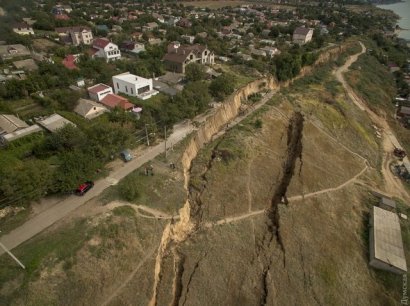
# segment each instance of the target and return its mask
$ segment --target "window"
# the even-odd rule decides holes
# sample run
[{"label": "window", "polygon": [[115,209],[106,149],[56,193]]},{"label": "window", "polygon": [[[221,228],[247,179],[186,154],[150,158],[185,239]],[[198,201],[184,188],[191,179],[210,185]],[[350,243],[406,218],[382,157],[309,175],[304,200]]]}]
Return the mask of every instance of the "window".
[{"label": "window", "polygon": [[208,52],[206,50],[204,53],[206,57],[208,53]]},{"label": "window", "polygon": [[134,94],[133,89],[134,88],[130,88],[131,92],[131,94]]},{"label": "window", "polygon": [[125,86],[125,90],[128,94],[128,88],[129,87]]},{"label": "window", "polygon": [[116,83],[117,87],[118,90],[119,88],[119,83]]}]

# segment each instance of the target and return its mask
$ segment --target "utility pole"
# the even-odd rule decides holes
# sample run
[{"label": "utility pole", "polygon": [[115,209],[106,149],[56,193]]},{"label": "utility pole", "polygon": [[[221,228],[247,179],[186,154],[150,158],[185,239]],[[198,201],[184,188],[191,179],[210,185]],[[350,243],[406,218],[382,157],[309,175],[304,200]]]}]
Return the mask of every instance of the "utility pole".
[{"label": "utility pole", "polygon": [[165,131],[164,130],[165,138],[165,143],[164,141],[165,149],[165,159],[167,159],[167,130],[166,125],[164,129]]},{"label": "utility pole", "polygon": [[147,124],[145,124],[145,130],[146,134],[147,146],[150,146],[149,139],[149,137],[147,129]]},{"label": "utility pole", "polygon": [[24,270],[25,268],[25,266],[10,252],[0,241],[0,245],[2,249],[3,247],[3,250],[9,254]]}]

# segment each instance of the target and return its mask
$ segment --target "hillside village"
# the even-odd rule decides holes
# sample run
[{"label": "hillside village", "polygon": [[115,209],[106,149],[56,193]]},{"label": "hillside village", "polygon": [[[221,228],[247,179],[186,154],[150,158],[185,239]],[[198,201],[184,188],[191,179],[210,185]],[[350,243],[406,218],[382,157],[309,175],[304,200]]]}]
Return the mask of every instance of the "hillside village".
[{"label": "hillside village", "polygon": [[[350,57],[360,53],[362,58],[352,65],[348,83],[360,99],[378,101],[366,110],[370,117],[383,116],[399,137],[390,153],[394,161],[387,165],[394,177],[408,189],[410,185],[410,163],[405,153],[410,151],[410,137],[405,131],[410,129],[410,43],[398,38],[397,16],[372,6],[323,1],[303,3],[299,5],[251,1],[217,8],[204,7],[193,2],[77,1],[7,1],[1,8],[5,13],[0,16],[0,213],[0,226],[27,210],[26,219],[34,202],[49,198],[71,199],[73,193],[83,195],[94,186],[94,182],[108,177],[114,181],[97,192],[112,188],[137,170],[148,178],[157,173],[148,154],[160,155],[164,146],[165,162],[173,170],[178,169],[174,149],[178,142],[197,140],[196,136],[183,140],[187,135],[204,127],[208,119],[225,107],[225,102],[242,90],[250,93],[240,99],[239,117],[256,112],[277,92],[270,84],[306,86],[306,91],[315,90],[314,81],[329,90],[323,103],[326,107],[335,106],[338,95],[334,84],[320,79],[332,69],[340,69]],[[409,217],[397,197],[373,190],[372,195],[376,200],[366,221],[369,225],[369,267],[402,275],[407,273],[407,239],[403,247],[400,224]],[[212,151],[208,167],[188,188],[187,193],[191,201],[195,192],[206,193],[207,180],[205,175],[215,161],[230,162],[229,150],[218,149],[219,142]],[[360,74],[377,62],[387,73],[386,82],[378,89],[389,91],[386,95],[365,91],[372,79],[363,80]],[[128,185],[119,191],[130,203],[140,196],[140,190]],[[296,83],[310,68],[320,71],[304,83]],[[381,141],[383,132],[374,122],[376,141]],[[266,123],[259,119],[251,124],[259,132]],[[151,207],[148,211],[159,219],[168,219]],[[225,132],[220,131],[203,143],[210,143]],[[227,131],[236,124],[228,121],[222,125]],[[143,158],[144,162],[137,168],[135,157]],[[336,109],[346,117],[347,108],[340,107]],[[299,108],[310,116],[316,110]],[[280,198],[281,204],[288,202],[285,194]],[[132,160],[136,168],[126,170]],[[113,179],[109,174],[125,172]],[[199,171],[194,161],[192,171]],[[175,226],[173,214],[170,227]],[[332,123],[334,131],[340,127]],[[196,180],[203,180],[201,188]]]},{"label": "hillside village", "polygon": [[[140,4],[131,2],[109,3],[76,1],[71,3],[33,2],[30,9],[8,15],[11,21],[3,31],[5,40],[0,43],[1,68],[0,73],[0,95],[4,101],[0,103],[2,114],[1,138],[3,145],[8,146],[19,139],[28,135],[36,157],[47,163],[41,155],[50,155],[42,142],[52,137],[40,122],[55,117],[61,127],[68,123],[88,133],[93,133],[89,127],[107,129],[114,125],[127,141],[123,143],[113,143],[110,149],[94,158],[96,162],[90,170],[75,169],[69,183],[66,178],[53,179],[62,184],[40,188],[39,194],[22,201],[36,198],[46,192],[68,192],[107,162],[107,157],[116,156],[122,149],[155,140],[143,138],[160,136],[164,126],[172,127],[177,121],[194,117],[219,102],[248,81],[272,73],[279,81],[285,81],[297,75],[301,68],[314,62],[318,51],[364,31],[362,18],[342,7],[335,10],[333,3],[320,10],[308,6],[279,8],[254,4],[223,8],[218,10],[202,9],[176,4]],[[366,17],[383,32],[392,29],[393,23],[383,19],[369,10]],[[85,154],[82,148],[74,153]],[[65,163],[58,156],[60,167]],[[15,162],[26,163],[14,157]]]}]

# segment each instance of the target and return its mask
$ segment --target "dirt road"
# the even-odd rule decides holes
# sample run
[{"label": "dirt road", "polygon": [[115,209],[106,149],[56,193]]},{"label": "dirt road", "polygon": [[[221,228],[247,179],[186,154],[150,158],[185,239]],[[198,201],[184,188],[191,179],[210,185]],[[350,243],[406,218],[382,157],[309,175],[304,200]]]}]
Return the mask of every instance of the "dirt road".
[{"label": "dirt road", "polygon": [[[393,132],[385,118],[377,114],[369,108],[365,101],[359,98],[351,87],[347,83],[343,75],[358,58],[360,55],[366,52],[366,48],[360,41],[361,48],[362,48],[361,52],[350,57],[343,66],[336,70],[334,74],[338,81],[342,84],[345,89],[347,94],[353,103],[362,111],[365,111],[374,124],[382,129],[382,136],[383,140],[382,144],[383,148],[383,153],[382,172],[385,182],[385,191],[391,195],[410,201],[410,197],[407,192],[400,179],[394,176],[391,171],[389,166],[392,159],[392,152],[395,147],[402,147]],[[404,162],[409,162],[408,157],[405,157]]]},{"label": "dirt road", "polygon": [[[31,238],[67,215],[74,210],[93,198],[98,196],[107,188],[112,185],[117,183],[123,178],[147,162],[164,152],[165,148],[163,141],[155,146],[147,148],[144,153],[110,173],[108,177],[95,182],[94,188],[89,191],[88,193],[81,197],[73,195],[64,199],[48,209],[43,211],[29,220],[24,224],[5,235],[0,238],[0,242],[4,244],[7,248],[12,249]],[[195,129],[188,121],[187,123],[176,125],[173,132],[168,139],[168,143],[177,144]],[[0,255],[5,252],[0,249]]]}]

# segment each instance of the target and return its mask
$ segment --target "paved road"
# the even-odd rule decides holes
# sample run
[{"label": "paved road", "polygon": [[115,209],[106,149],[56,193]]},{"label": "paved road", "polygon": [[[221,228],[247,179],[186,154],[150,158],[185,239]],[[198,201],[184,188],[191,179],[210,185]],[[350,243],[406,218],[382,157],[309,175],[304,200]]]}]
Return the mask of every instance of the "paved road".
[{"label": "paved road", "polygon": [[[157,145],[149,148],[141,155],[136,157],[131,161],[127,163],[122,167],[111,172],[109,176],[96,182],[94,188],[81,197],[73,195],[59,202],[50,208],[40,213],[9,233],[0,237],[0,242],[4,244],[7,248],[12,249],[36,235],[88,201],[93,198],[101,194],[105,189],[114,184],[147,162],[165,151],[165,146],[163,141]],[[192,132],[195,128],[188,122],[174,126],[174,131],[167,140],[167,143],[175,145],[185,138],[187,134]],[[0,255],[5,252],[0,249]]]}]

